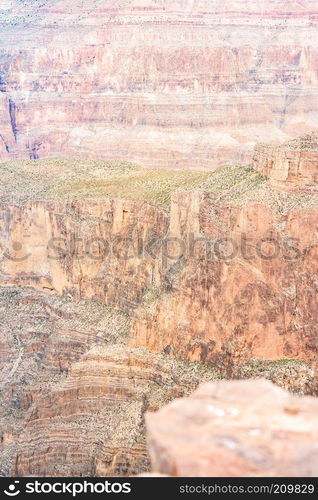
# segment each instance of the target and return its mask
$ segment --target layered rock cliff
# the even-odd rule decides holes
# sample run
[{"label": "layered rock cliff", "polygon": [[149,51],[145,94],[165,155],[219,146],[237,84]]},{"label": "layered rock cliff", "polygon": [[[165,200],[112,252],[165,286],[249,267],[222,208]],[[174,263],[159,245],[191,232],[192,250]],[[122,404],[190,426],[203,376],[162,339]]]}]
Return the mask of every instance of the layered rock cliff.
[{"label": "layered rock cliff", "polygon": [[[317,272],[317,191],[285,193],[276,192],[263,176],[248,168],[226,168],[209,175],[195,174],[197,179],[191,181],[191,190],[174,192],[171,196],[170,215],[165,204],[156,207],[154,201],[160,197],[154,184],[156,173],[130,166],[95,166],[96,175],[86,177],[80,172],[76,190],[65,169],[60,175],[52,162],[47,164],[47,182],[44,191],[30,191],[22,176],[13,194],[8,191],[20,164],[9,164],[4,167],[7,183],[3,185],[3,200],[0,219],[2,256],[0,262],[2,284],[29,285],[63,294],[76,299],[91,299],[133,313],[130,341],[132,347],[143,347],[183,359],[207,362],[215,362],[232,338],[241,338],[254,356],[265,359],[315,357],[317,352],[316,276]],[[79,199],[63,199],[60,184],[68,196],[71,188],[78,194],[88,188],[94,196],[98,188],[99,197]],[[29,170],[31,186],[41,174],[42,163],[30,162],[22,172],[26,177]],[[112,183],[119,197],[121,189],[133,198],[144,197],[145,201],[109,198]],[[129,180],[129,191],[122,185],[125,174]],[[167,171],[161,185],[171,184]],[[55,199],[49,197],[54,179]],[[110,175],[110,181],[104,184],[102,178]],[[77,166],[71,164],[70,173]]]},{"label": "layered rock cliff", "polygon": [[134,161],[144,166],[172,167],[192,169],[211,169],[229,162],[238,164],[251,158],[254,142],[266,140],[282,141],[317,127],[317,22],[318,2],[311,0],[250,0],[245,2],[229,0],[122,0],[115,3],[111,0],[44,0],[40,3],[33,0],[5,0],[0,3],[1,40],[0,45],[0,104],[1,116],[0,141],[0,159],[19,156],[34,158],[58,155],[96,157]]},{"label": "layered rock cliff", "polygon": [[241,203],[236,202],[230,197],[220,200],[216,194],[196,194],[188,198],[182,193],[175,195],[172,202],[170,236],[179,240],[171,254],[177,257],[167,273],[169,285],[148,307],[142,306],[135,311],[131,333],[131,346],[144,346],[160,352],[164,350],[174,356],[181,356],[186,359],[205,361],[213,361],[232,338],[241,337],[256,357],[272,359],[282,357],[315,357],[317,353],[316,305],[317,291],[317,194],[301,197],[277,196],[272,206],[267,201],[267,196],[274,193],[264,187],[256,191],[254,197]]},{"label": "layered rock cliff", "polygon": [[[147,472],[150,468],[148,449],[146,445],[144,420],[145,412],[154,412],[172,400],[188,395],[203,381],[213,381],[221,376],[213,366],[177,361],[164,355],[154,354],[145,349],[136,349],[128,347],[129,316],[92,301],[73,301],[69,298],[21,287],[0,287],[0,313],[1,327],[0,364],[1,368],[0,417],[0,475],[35,476],[125,476]],[[306,364],[273,364],[247,365],[245,376],[265,376],[293,391],[306,393],[313,374]],[[240,393],[235,391],[236,398],[242,402]],[[153,446],[149,448],[153,457]]]},{"label": "layered rock cliff", "polygon": [[[263,175],[273,173],[262,168],[260,173],[248,167],[227,167],[212,173],[189,173],[159,169],[144,169],[131,164],[72,160],[9,161],[1,165],[0,208],[0,297],[1,425],[0,466],[2,475],[88,475],[99,476],[136,474],[150,469],[145,440],[144,415],[146,410],[155,410],[175,398],[189,393],[202,381],[225,376],[247,378],[263,375],[294,392],[317,394],[315,371],[300,360],[313,361],[317,356],[317,215],[318,193],[312,166],[292,181],[300,186],[290,191],[277,190],[274,183]],[[288,149],[287,158],[299,158],[299,144],[309,144],[307,135]],[[263,158],[257,149],[254,160],[263,166]],[[273,476],[278,471],[273,461]]]},{"label": "layered rock cliff", "polygon": [[203,380],[212,380],[217,376],[213,368],[179,362],[139,349],[131,349],[126,345],[129,316],[93,302],[85,301],[74,303],[70,299],[35,291],[29,288],[0,287],[1,342],[0,347],[1,377],[1,410],[0,475],[37,476],[105,476],[138,474],[149,469],[149,460],[145,442],[144,427],[144,411],[156,410],[167,402],[190,392]]},{"label": "layered rock cliff", "polygon": [[253,167],[264,175],[268,177],[272,185],[277,189],[297,189],[304,188],[308,190],[312,190],[316,189],[318,180],[318,133],[310,133],[283,144],[278,147],[271,145],[261,144],[256,147],[253,159]]}]

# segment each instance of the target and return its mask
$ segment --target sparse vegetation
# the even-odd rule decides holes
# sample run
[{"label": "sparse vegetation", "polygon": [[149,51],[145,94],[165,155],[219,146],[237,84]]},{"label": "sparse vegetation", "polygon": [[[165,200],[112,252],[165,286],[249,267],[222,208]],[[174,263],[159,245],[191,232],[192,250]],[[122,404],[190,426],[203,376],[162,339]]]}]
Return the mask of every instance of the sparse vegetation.
[{"label": "sparse vegetation", "polygon": [[226,167],[215,172],[188,172],[176,170],[156,169],[147,169],[125,162],[109,162],[102,160],[64,159],[43,159],[41,160],[19,160],[7,162],[0,165],[2,181],[0,188],[0,200],[4,202],[13,202],[23,203],[29,200],[40,199],[46,200],[55,199],[89,198],[120,198],[147,201],[165,209],[169,207],[171,193],[177,190],[189,191],[194,190],[217,191],[224,196],[229,196],[234,199],[256,188],[264,182],[265,178],[248,167]]},{"label": "sparse vegetation", "polygon": [[253,360],[248,363],[238,368],[238,378],[265,378],[270,380],[275,384],[293,393],[301,395],[316,395],[317,392],[315,370],[304,361],[296,359],[281,359],[272,361]]},{"label": "sparse vegetation", "polygon": [[204,172],[195,173],[191,172],[172,171],[163,169],[145,169],[126,162],[109,162],[101,160],[61,159],[47,159],[45,160],[23,160],[4,163],[0,165],[2,184],[0,188],[0,199],[7,202],[14,201],[22,203],[31,199],[47,199],[96,198],[121,198],[139,200],[144,200],[164,208],[169,204],[171,193],[178,189],[190,190],[199,186],[212,174]]},{"label": "sparse vegetation", "polygon": [[281,213],[300,207],[318,206],[318,194],[308,193],[277,193],[270,188],[265,177],[247,166],[229,166],[220,168],[213,172],[195,172],[161,169],[148,169],[126,162],[112,162],[104,160],[50,158],[37,160],[15,160],[0,164],[1,183],[0,188],[0,202],[23,204],[31,200],[47,200],[85,198],[117,198],[144,201],[155,205],[164,210],[169,210],[171,195],[175,190],[188,191],[205,191],[214,200],[220,203],[240,203],[254,202],[268,204]]},{"label": "sparse vegetation", "polygon": [[[223,378],[254,378],[265,377],[281,387],[298,394],[316,394],[316,381],[314,371],[304,361],[294,360],[261,361],[250,359],[250,345],[241,337],[230,337],[221,350],[219,362],[208,364],[178,360],[164,354],[152,353],[145,349],[128,347],[127,337],[130,321],[130,316],[93,301],[74,302],[70,298],[42,292],[25,287],[0,287],[0,321],[2,325],[2,344],[8,352],[1,368],[1,401],[0,422],[5,430],[9,422],[16,435],[23,432],[25,420],[36,407],[32,406],[32,399],[28,404],[28,394],[38,394],[36,401],[70,389],[74,381],[73,371],[80,373],[99,373],[99,363],[110,371],[104,382],[120,392],[110,401],[106,398],[103,405],[98,404],[87,412],[75,414],[70,418],[66,415],[58,414],[48,420],[45,435],[60,429],[72,436],[78,432],[87,456],[104,456],[106,448],[110,461],[109,468],[125,475],[132,467],[135,474],[149,469],[149,462],[146,454],[141,453],[134,466],[131,450],[145,443],[144,411],[156,410],[176,398],[188,395],[202,382],[213,381]],[[2,447],[0,455],[0,474],[9,475],[20,445],[10,443]],[[149,300],[156,300],[158,289],[148,290]],[[112,450],[122,449],[123,453],[117,456]],[[63,464],[58,464],[58,472],[63,471]],[[11,387],[15,388],[13,397]],[[116,456],[116,464],[112,462]]]},{"label": "sparse vegetation", "polygon": [[219,353],[215,354],[210,362],[220,377],[227,379],[241,379],[264,378],[292,393],[303,395],[317,395],[318,388],[315,363],[307,363],[303,360],[299,359],[291,359],[263,360],[252,358],[251,344],[243,337],[231,335],[223,344]]}]

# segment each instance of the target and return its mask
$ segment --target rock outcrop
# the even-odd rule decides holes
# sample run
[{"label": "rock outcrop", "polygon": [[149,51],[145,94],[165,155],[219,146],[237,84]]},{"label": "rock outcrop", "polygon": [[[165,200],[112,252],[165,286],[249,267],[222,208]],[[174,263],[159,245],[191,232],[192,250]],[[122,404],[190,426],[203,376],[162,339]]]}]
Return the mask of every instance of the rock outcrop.
[{"label": "rock outcrop", "polygon": [[310,133],[288,142],[278,147],[264,144],[261,144],[256,147],[253,159],[253,168],[269,178],[271,184],[277,189],[297,189],[301,188],[314,189],[318,189],[318,133]]},{"label": "rock outcrop", "polygon": [[229,0],[122,0],[115,3],[111,0],[25,0],[7,0],[0,3],[1,40],[0,45],[0,87],[1,99],[0,158],[18,157],[73,156],[99,157],[135,161],[144,166],[170,167],[188,169],[211,169],[230,162],[237,164],[250,160],[254,143],[265,140],[282,141],[318,127],[317,116],[318,51],[317,46],[318,0],[250,0],[245,2]]},{"label": "rock outcrop", "polygon": [[[276,191],[263,175],[247,167],[227,167],[212,173],[197,173],[144,169],[125,163],[106,163],[102,161],[46,160],[9,162],[1,165],[0,208],[1,286],[0,293],[0,319],[1,405],[0,474],[22,476],[130,475],[149,471],[149,459],[145,443],[144,416],[147,410],[155,411],[173,399],[189,394],[200,382],[226,376],[258,377],[259,373],[296,393],[317,394],[315,372],[299,359],[277,367],[269,361],[284,358],[310,359],[317,357],[317,190],[297,189],[287,193]],[[277,457],[250,442],[250,449],[237,445],[239,456],[231,461],[230,473],[270,474],[296,469],[300,455],[287,457],[278,445]],[[222,447],[234,441],[221,435],[211,444]],[[314,460],[310,469],[297,469],[307,476],[316,470]],[[207,473],[207,466],[198,461],[195,471]],[[305,443],[303,450],[304,463],[311,450]],[[302,435],[290,442],[295,443],[307,437]],[[174,192],[176,183],[184,189]],[[221,449],[221,458],[230,459]]]},{"label": "rock outcrop", "polygon": [[[191,361],[214,362],[233,337],[242,339],[252,356],[264,359],[291,358],[311,358],[317,356],[317,231],[318,192],[278,193],[269,186],[264,177],[247,168],[225,168],[204,178],[199,191],[178,191],[172,195],[170,213],[146,201],[120,199],[120,188],[116,189],[118,199],[109,199],[107,183],[97,198],[69,199],[38,199],[38,192],[28,200],[13,197],[0,205],[1,282],[8,285],[27,285],[68,295],[74,299],[92,299],[129,312],[134,312],[130,336],[131,347],[142,347]],[[144,168],[144,177],[140,175],[130,189],[138,197],[150,183],[148,170]],[[38,174],[38,163],[33,162],[22,172],[26,176],[29,168],[31,182]],[[2,190],[9,188],[15,170],[11,164],[3,169],[9,174]],[[89,184],[94,193],[96,179],[92,178]],[[47,193],[52,188],[47,182]],[[78,182],[86,185],[85,178]],[[54,178],[58,185],[58,172]]]},{"label": "rock outcrop", "polygon": [[3,287],[0,291],[1,342],[0,347],[1,378],[0,413],[1,434],[0,447],[0,475],[35,476],[105,476],[137,474],[149,470],[149,462],[144,433],[144,411],[149,410],[154,411],[173,399],[189,393],[203,380],[212,380],[217,376],[213,368],[183,363],[139,349],[132,349],[127,346],[127,334],[129,319],[127,315],[90,301],[73,302],[69,299],[36,291],[29,288]]},{"label": "rock outcrop", "polygon": [[285,391],[264,380],[253,381],[220,381],[202,386],[188,398],[174,401],[156,413],[146,415],[148,442],[153,470],[164,475],[187,477],[191,476],[208,477],[317,477],[318,465],[316,416],[318,408],[318,399],[309,397],[303,398],[292,396]]},{"label": "rock outcrop", "polygon": [[135,311],[131,331],[131,345],[147,347],[160,352],[164,351],[190,360],[212,361],[232,337],[240,337],[251,350],[251,355],[271,359],[283,357],[315,357],[317,352],[316,304],[317,290],[316,278],[317,272],[317,195],[291,199],[288,195],[277,198],[278,204],[271,206],[263,199],[260,190],[255,199],[241,204],[229,200],[217,201],[215,196],[198,194],[195,202],[181,193],[174,196],[171,221],[172,235],[186,246],[181,258],[179,245],[174,255],[178,256],[168,272],[169,286],[147,307],[142,306]]},{"label": "rock outcrop", "polygon": [[116,306],[124,310],[131,310],[139,304],[146,289],[162,282],[160,262],[138,248],[138,241],[144,242],[151,238],[155,240],[164,237],[167,229],[167,217],[165,213],[146,203],[126,200],[98,200],[83,200],[46,202],[38,201],[27,203],[22,206],[2,205],[0,219],[2,256],[1,263],[1,280],[3,284],[29,285],[71,296],[75,299],[85,298],[98,300],[112,306]]}]

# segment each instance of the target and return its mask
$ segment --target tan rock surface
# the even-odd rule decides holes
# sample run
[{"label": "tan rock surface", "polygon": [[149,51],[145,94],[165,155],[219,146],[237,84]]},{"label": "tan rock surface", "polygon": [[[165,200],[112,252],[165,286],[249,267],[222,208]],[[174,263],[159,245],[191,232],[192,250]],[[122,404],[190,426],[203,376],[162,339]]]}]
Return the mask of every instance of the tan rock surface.
[{"label": "tan rock surface", "polygon": [[[183,259],[173,263],[166,275],[168,282],[166,289],[147,307],[141,306],[135,310],[131,330],[131,346],[145,346],[159,352],[163,351],[185,359],[213,362],[224,344],[232,338],[240,338],[250,346],[251,355],[265,359],[315,357],[317,353],[316,300],[318,291],[316,282],[317,268],[317,196],[307,195],[294,199],[284,194],[272,205],[260,197],[265,194],[258,190],[254,199],[241,204],[229,199],[215,201],[215,195],[198,194],[197,204],[181,193],[174,196],[173,205],[185,208],[179,211],[177,218],[171,221],[176,235],[182,235],[182,241],[189,241],[189,235],[198,240],[191,253],[188,246]],[[264,196],[270,196],[270,190]]]},{"label": "tan rock surface", "polygon": [[271,183],[275,188],[286,189],[291,188],[298,189],[302,187],[308,189],[317,189],[318,185],[318,133],[311,133],[286,143],[278,147],[267,145],[259,145],[256,147],[253,159],[253,168],[269,178]]},{"label": "tan rock surface", "polygon": [[[318,393],[313,371],[299,360],[277,362],[250,360],[251,356],[265,360],[285,358],[313,358],[317,356],[317,282],[317,193],[300,190],[279,193],[272,188],[263,176],[249,168],[231,166],[212,173],[188,173],[143,169],[124,163],[49,161],[8,162],[2,166],[1,202],[0,209],[1,282],[0,297],[1,426],[0,475],[90,475],[94,476],[138,474],[150,470],[144,431],[144,412],[155,410],[173,399],[187,394],[203,380],[214,380],[224,373],[216,371],[228,361],[240,368],[240,377],[266,376],[280,385],[300,394]],[[251,453],[232,461],[230,470],[239,475],[250,460],[247,469],[260,475],[267,469],[274,476],[278,471],[270,453],[252,449]],[[226,237],[239,249],[231,258],[222,258],[223,246],[218,248],[221,255],[206,253],[206,238],[212,245]],[[116,241],[119,252],[105,252],[90,245],[96,240],[104,242]],[[51,258],[52,238],[63,245],[60,258]],[[280,251],[269,259],[272,240],[277,243]],[[131,258],[121,258],[131,246],[136,249]],[[233,377],[235,373],[229,363],[224,375]],[[242,235],[248,239],[247,249],[242,247]],[[242,341],[243,349],[234,351],[237,341]],[[179,182],[184,190],[172,193]],[[297,259],[289,242],[298,248]],[[80,247],[89,242],[89,253]],[[297,463],[292,462],[289,470],[296,470]],[[304,470],[304,475],[311,474],[313,469]]]},{"label": "tan rock surface", "polygon": [[217,373],[211,368],[179,362],[139,349],[133,349],[126,346],[129,320],[127,315],[90,301],[74,303],[68,299],[35,291],[29,288],[0,287],[0,315],[1,325],[0,364],[1,368],[0,419],[1,432],[0,447],[0,474],[20,476],[74,476],[81,475],[96,476],[131,475],[149,470],[149,461],[145,442],[143,416],[147,409],[156,410],[164,404],[191,391],[203,380],[215,379]]},{"label": "tan rock surface", "polygon": [[[242,167],[225,168],[208,175],[200,174],[192,189],[172,193],[164,190],[164,186],[176,181],[166,170],[159,189],[146,168],[132,181],[128,170],[129,195],[138,199],[121,199],[119,187],[115,199],[109,196],[112,186],[122,185],[124,177],[114,178],[107,183],[102,178],[109,168],[101,169],[103,176],[95,178],[95,170],[91,171],[90,179],[82,178],[83,172],[79,170],[78,189],[70,192],[77,197],[67,199],[59,184],[66,171],[65,188],[67,194],[73,185],[67,177],[70,169],[54,176],[57,189],[48,182],[45,191],[36,192],[35,178],[42,178],[38,162],[30,162],[23,170],[23,176],[14,187],[19,193],[8,194],[18,166],[9,163],[5,165],[5,181],[2,186],[4,201],[0,207],[1,282],[6,284],[29,285],[70,296],[74,299],[92,299],[126,311],[135,311],[131,327],[130,342],[132,347],[142,347],[192,361],[213,362],[229,339],[240,336],[251,348],[251,355],[262,359],[293,358],[309,359],[317,355],[317,236],[316,232],[318,193],[299,190],[292,193],[279,193],[270,187],[263,176],[250,169]],[[28,192],[26,180],[28,173],[33,191],[24,199]],[[165,203],[157,207],[157,200],[161,200],[161,189],[163,189]],[[89,186],[94,195],[96,189],[99,198],[89,197]],[[50,163],[47,169],[47,178],[52,174]],[[167,211],[171,194],[170,217]],[[55,197],[50,198],[49,193],[55,189]],[[150,197],[142,202],[140,196]],[[85,197],[81,198],[83,184]],[[124,185],[122,194],[128,193]],[[150,171],[155,177],[158,171]]]},{"label": "tan rock surface", "polygon": [[153,470],[162,474],[185,477],[191,476],[212,477],[244,477],[248,476],[275,477],[316,477],[318,472],[317,435],[316,417],[318,408],[318,399],[309,397],[302,398],[291,395],[265,380],[252,381],[220,381],[204,385],[187,398],[174,401],[156,413],[147,413],[146,419],[148,442]]}]

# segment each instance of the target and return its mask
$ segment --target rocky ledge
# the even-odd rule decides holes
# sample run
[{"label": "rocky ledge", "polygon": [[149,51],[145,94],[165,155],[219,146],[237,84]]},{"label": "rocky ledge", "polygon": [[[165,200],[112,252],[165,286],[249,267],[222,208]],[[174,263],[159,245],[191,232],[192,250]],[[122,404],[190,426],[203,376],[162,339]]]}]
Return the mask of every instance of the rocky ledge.
[{"label": "rocky ledge", "polygon": [[[317,380],[314,369],[317,358],[317,217],[318,195],[314,185],[304,191],[303,182],[314,181],[310,167],[303,179],[297,176],[298,188],[288,192],[276,188],[271,179],[249,166],[220,168],[215,172],[191,173],[158,169],[143,169],[126,162],[51,160],[11,161],[1,165],[0,208],[0,316],[1,406],[0,473],[4,475],[131,475],[149,470],[149,459],[145,443],[144,418],[146,410],[157,410],[165,404],[192,391],[202,381],[224,378],[246,378],[265,377],[298,394],[317,394]],[[220,447],[222,469],[208,458],[183,468],[172,459],[173,467],[154,462],[156,469],[173,475],[177,471],[203,473],[272,475],[294,471],[299,460],[303,462],[297,471],[312,475],[315,460],[305,469],[306,456],[312,452],[304,424],[290,442],[296,446],[296,454],[284,455],[283,448],[295,429],[305,418],[299,403],[270,386],[252,386],[248,392],[237,382],[232,386],[224,385],[224,404],[233,397],[231,404],[248,421],[243,406],[251,409],[249,430],[261,429],[260,444],[249,434],[245,445],[241,435],[232,437],[227,427],[211,435],[211,446]],[[259,396],[264,387],[268,407],[275,394],[280,401],[270,406],[277,410],[279,429],[253,416],[254,407],[248,398],[255,394],[255,411],[260,413],[264,400]],[[293,142],[287,151],[296,162],[300,151],[316,154],[315,135],[310,135]],[[194,454],[196,424],[217,416],[201,406],[193,421],[193,437],[186,446]],[[283,401],[297,406],[288,413],[285,435]],[[304,410],[311,426],[311,400],[305,399]],[[153,438],[150,423],[152,454],[155,458],[158,435]],[[223,412],[229,411],[218,402],[207,404]],[[262,441],[263,432],[269,442]]]},{"label": "rocky ledge", "polygon": [[317,477],[318,469],[317,431],[316,418],[318,407],[318,399],[309,397],[303,398],[293,396],[265,380],[251,381],[221,381],[203,385],[188,398],[176,400],[156,413],[147,415],[148,442],[153,470],[166,475],[186,477],[192,476],[209,477],[248,477],[252,476],[269,477]]},{"label": "rocky ledge", "polygon": [[318,186],[318,132],[312,132],[278,146],[263,144],[258,145],[255,149],[253,160],[253,168],[269,178],[271,184],[277,189],[298,189],[317,190]]},{"label": "rocky ledge", "polygon": [[214,380],[218,375],[212,367],[178,361],[140,349],[134,349],[127,347],[127,334],[129,326],[129,316],[96,303],[88,301],[73,302],[69,299],[23,287],[0,287],[0,312],[1,332],[0,355],[1,376],[0,411],[0,475],[35,476],[105,476],[137,474],[149,470],[149,460],[145,441],[144,414],[148,409],[154,411],[175,398],[190,393],[202,380]]},{"label": "rocky ledge", "polygon": [[[318,190],[303,191],[302,184],[291,193],[277,190],[265,176],[249,167],[226,167],[211,173],[190,173],[157,169],[145,169],[129,164],[98,161],[54,160],[9,162],[2,165],[3,181],[0,187],[0,269],[1,283],[9,285],[28,285],[50,292],[63,294],[76,300],[90,299],[133,314],[130,332],[130,347],[141,347],[191,361],[216,363],[238,339],[250,356],[264,359],[297,358],[311,360],[317,356],[317,231]],[[298,154],[296,146],[291,152]]]}]

